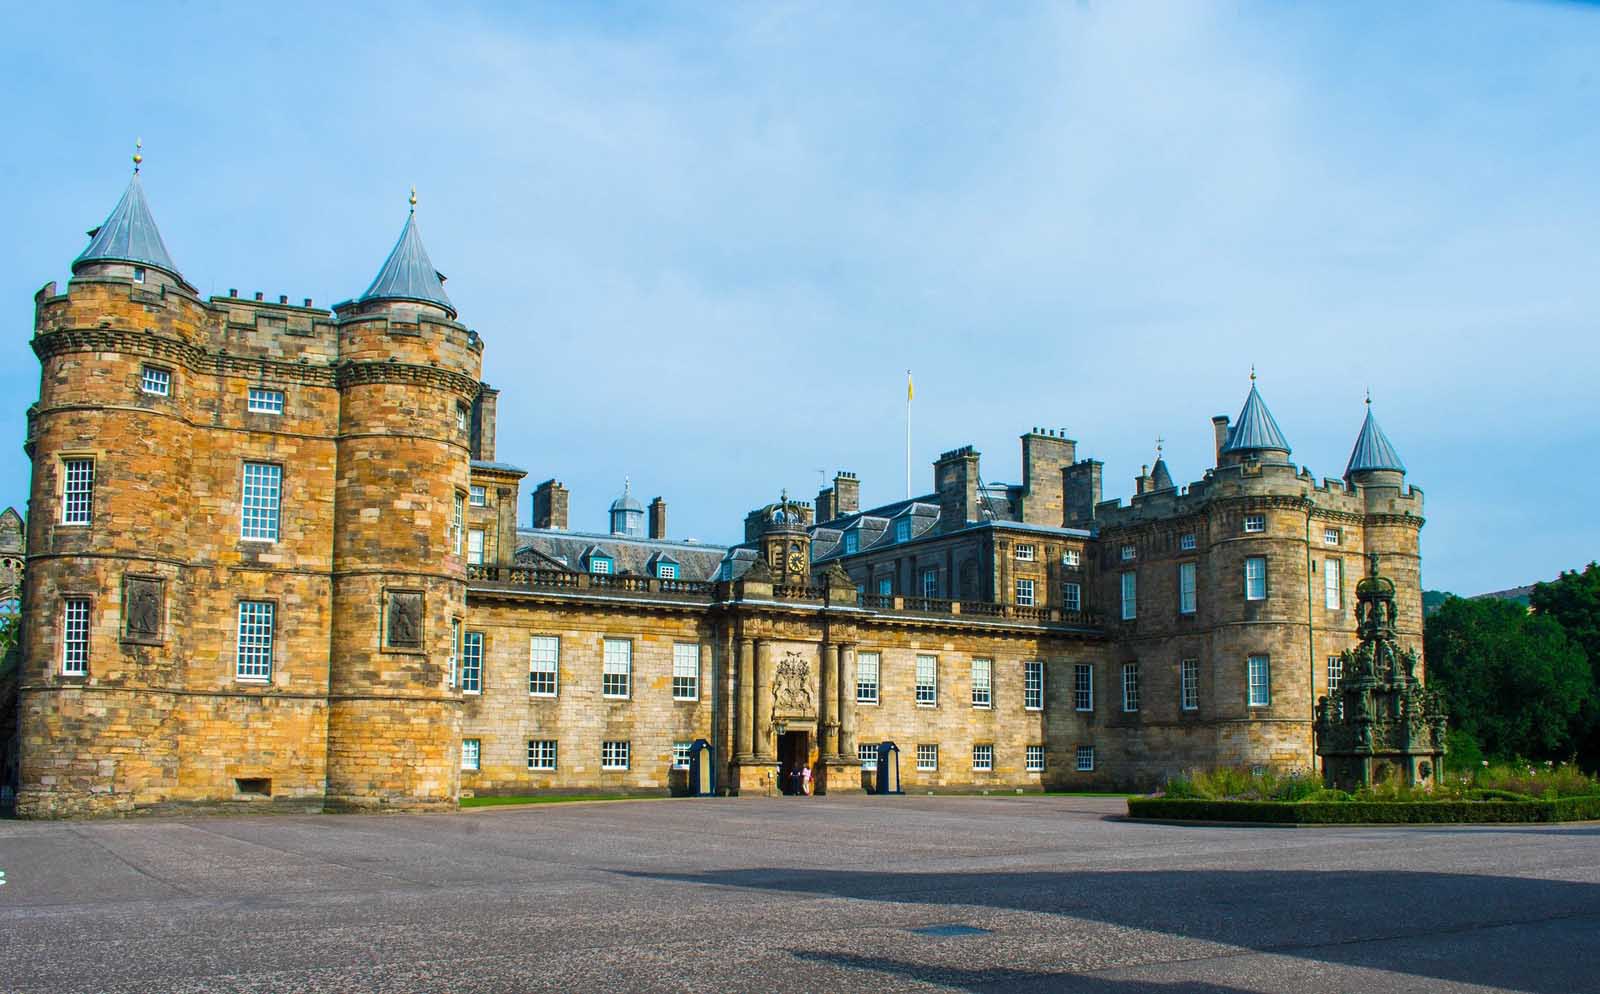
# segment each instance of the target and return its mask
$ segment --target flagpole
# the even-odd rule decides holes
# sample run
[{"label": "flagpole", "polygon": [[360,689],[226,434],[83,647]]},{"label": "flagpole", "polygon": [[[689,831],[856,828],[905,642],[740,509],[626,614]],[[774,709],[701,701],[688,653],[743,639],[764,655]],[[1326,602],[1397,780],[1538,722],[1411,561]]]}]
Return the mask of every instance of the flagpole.
[{"label": "flagpole", "polygon": [[906,427],[906,496],[909,501],[912,495],[911,458],[911,404],[914,394],[912,382],[911,370],[907,369]]}]

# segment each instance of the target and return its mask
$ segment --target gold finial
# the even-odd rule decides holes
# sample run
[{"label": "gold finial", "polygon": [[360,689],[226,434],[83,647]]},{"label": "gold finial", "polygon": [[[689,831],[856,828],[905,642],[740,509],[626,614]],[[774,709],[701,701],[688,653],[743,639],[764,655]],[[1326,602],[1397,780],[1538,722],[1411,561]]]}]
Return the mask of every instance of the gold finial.
[{"label": "gold finial", "polygon": [[136,150],[132,157],[135,168],[135,173],[139,172],[140,166],[142,162],[142,138],[136,138]]},{"label": "gold finial", "polygon": [[1366,397],[1365,402],[1368,407],[1370,407],[1372,402],[1370,387],[1366,388]]},{"label": "gold finial", "polygon": [[1257,379],[1256,372],[1254,365],[1251,364],[1250,379],[1253,384]]},{"label": "gold finial", "polygon": [[415,185],[410,188],[409,198],[408,198],[410,207],[413,212],[417,204],[417,198]]}]

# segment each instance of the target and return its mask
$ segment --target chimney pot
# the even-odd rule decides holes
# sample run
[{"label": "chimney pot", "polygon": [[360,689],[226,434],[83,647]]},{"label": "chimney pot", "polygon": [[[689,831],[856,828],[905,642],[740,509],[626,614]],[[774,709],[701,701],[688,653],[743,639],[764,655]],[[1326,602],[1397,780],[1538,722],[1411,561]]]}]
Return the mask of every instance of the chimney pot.
[{"label": "chimney pot", "polygon": [[254,301],[263,301],[265,295],[260,291],[256,291],[254,294]]},{"label": "chimney pot", "polygon": [[309,297],[304,298],[303,307],[309,308],[313,306],[313,298]]},{"label": "chimney pot", "polygon": [[229,288],[228,293],[229,298],[237,298],[238,294],[237,288]]}]

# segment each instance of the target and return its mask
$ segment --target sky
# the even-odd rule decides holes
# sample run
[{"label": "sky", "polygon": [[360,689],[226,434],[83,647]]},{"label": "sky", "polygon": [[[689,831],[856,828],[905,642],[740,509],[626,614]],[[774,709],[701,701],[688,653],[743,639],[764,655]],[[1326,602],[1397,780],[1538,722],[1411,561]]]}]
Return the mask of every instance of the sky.
[{"label": "sky", "polygon": [[1159,436],[1177,481],[1198,480],[1213,460],[1210,416],[1239,412],[1251,368],[1298,461],[1321,478],[1341,475],[1363,417],[1364,392],[1426,498],[1423,586],[1473,594],[1548,578],[1599,557],[1600,403],[1600,4],[1452,3],[779,3],[352,5],[81,4],[67,10],[1,2],[5,32],[0,262],[0,389],[0,506],[27,501],[26,405],[38,396],[38,365],[29,347],[35,291],[59,280],[126,187],[134,138],[144,139],[144,185],[170,253],[201,294],[260,291],[329,304],[361,293],[399,234],[414,184],[421,235],[464,321],[485,338],[484,379],[502,391],[498,457],[528,469],[521,519],[534,483],[556,476],[572,490],[572,528],[598,531],[626,476],[639,497],[665,496],[675,537],[737,541],[744,512],[788,493],[808,499],[839,468],[859,474],[864,505],[905,496],[905,370],[915,370],[911,455],[919,494],[940,451],[976,445],[987,483],[1019,480],[1019,436],[1034,426],[1061,427],[1104,466],[1106,497],[1128,497]]}]

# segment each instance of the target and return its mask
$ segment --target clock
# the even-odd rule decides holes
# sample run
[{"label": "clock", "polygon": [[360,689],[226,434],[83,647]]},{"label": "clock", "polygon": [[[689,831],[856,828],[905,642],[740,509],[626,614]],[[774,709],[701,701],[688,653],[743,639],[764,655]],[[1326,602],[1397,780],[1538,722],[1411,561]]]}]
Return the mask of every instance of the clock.
[{"label": "clock", "polygon": [[788,562],[789,572],[798,574],[805,572],[806,568],[805,557],[799,552],[793,552],[789,555]]}]

